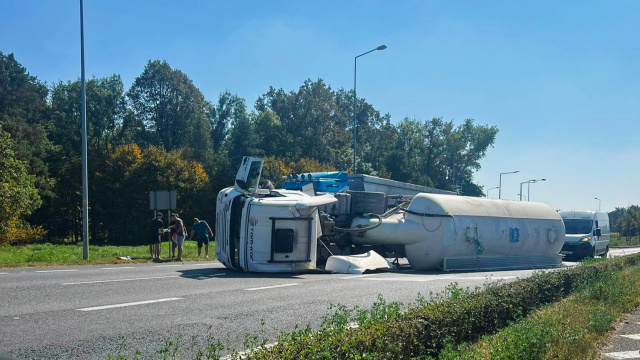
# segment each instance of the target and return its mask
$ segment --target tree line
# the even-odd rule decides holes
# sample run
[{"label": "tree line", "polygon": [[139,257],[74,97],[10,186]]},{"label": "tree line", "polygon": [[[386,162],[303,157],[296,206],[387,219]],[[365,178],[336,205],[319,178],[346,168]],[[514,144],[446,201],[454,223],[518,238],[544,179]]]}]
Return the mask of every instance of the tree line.
[{"label": "tree line", "polygon": [[608,213],[610,221],[611,230],[619,233],[620,237],[626,237],[628,242],[634,236],[640,234],[640,206],[636,205],[632,205],[626,208],[616,207],[614,211]]},{"label": "tree line", "polygon": [[[93,78],[86,81],[87,138],[90,235],[93,244],[130,244],[144,242],[146,226],[152,215],[149,205],[149,190],[176,190],[178,210],[185,220],[195,216],[214,221],[216,194],[231,184],[243,155],[259,156],[265,159],[264,175],[278,185],[285,174],[331,170],[351,171],[353,160],[353,90],[334,90],[321,79],[304,81],[298,90],[287,91],[271,87],[248,109],[245,99],[226,91],[213,101],[207,100],[188,76],[165,61],[149,61],[127,91],[118,74],[103,78]],[[81,135],[81,85],[80,80],[43,84],[11,55],[0,52],[0,160],[5,165],[0,168],[0,244],[22,243],[38,241],[81,241],[82,208]],[[393,124],[389,114],[382,114],[364,99],[356,97],[356,113],[358,137],[357,170],[361,173],[458,192],[463,195],[483,196],[483,188],[472,181],[488,148],[494,144],[498,129],[494,126],[478,125],[470,118],[459,125],[441,118],[424,120],[406,118]]]}]

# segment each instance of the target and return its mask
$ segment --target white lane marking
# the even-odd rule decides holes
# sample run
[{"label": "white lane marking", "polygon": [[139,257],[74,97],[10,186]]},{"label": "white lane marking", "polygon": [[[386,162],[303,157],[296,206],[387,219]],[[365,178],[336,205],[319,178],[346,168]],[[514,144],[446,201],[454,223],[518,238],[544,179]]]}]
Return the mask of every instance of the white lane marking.
[{"label": "white lane marking", "polygon": [[604,356],[609,357],[616,359],[640,359],[640,355],[638,351],[625,351],[623,352],[605,353]]},{"label": "white lane marking", "polygon": [[116,282],[131,281],[156,279],[171,278],[185,277],[189,278],[192,277],[209,276],[207,277],[214,276],[219,276],[227,274],[225,273],[219,273],[217,274],[201,274],[179,275],[162,276],[156,277],[130,278],[124,279],[101,280],[69,283],[63,283],[63,285],[69,285],[88,284],[103,283]]},{"label": "white lane marking", "polygon": [[110,267],[108,268],[100,268],[103,270],[109,270],[126,269],[131,269],[135,267]]},{"label": "white lane marking", "polygon": [[126,303],[109,305],[93,307],[76,309],[76,310],[81,311],[91,311],[107,309],[123,307],[139,305],[155,303],[162,302],[180,300],[184,298],[163,298],[165,299],[160,299],[143,301]]},{"label": "white lane marking", "polygon": [[89,284],[99,283],[118,282],[128,281],[145,280],[156,279],[171,278],[175,278],[181,276],[179,275],[172,275],[168,276],[151,277],[137,278],[117,279],[107,280],[85,281],[85,282],[63,283],[63,285],[68,285]]},{"label": "white lane marking", "polygon": [[356,275],[344,277],[340,278],[345,280],[358,278],[368,277],[377,275],[379,274],[364,274],[362,275]]},{"label": "white lane marking", "polygon": [[9,273],[0,273],[0,275],[9,275]]},{"label": "white lane marking", "polygon": [[288,284],[269,286],[264,287],[252,288],[245,289],[243,290],[250,291],[261,290],[268,289],[285,287],[299,285],[298,283],[290,283],[292,284]]},{"label": "white lane marking", "polygon": [[66,269],[64,270],[46,270],[34,271],[37,273],[43,273],[60,272],[72,272],[79,271],[76,269]]},{"label": "white lane marking", "polygon": [[640,340],[640,334],[630,334],[628,335],[620,335],[620,336],[628,338],[635,340]]},{"label": "white lane marking", "polygon": [[210,263],[199,263],[197,264],[192,264],[190,265],[197,266],[209,266],[214,264]]},{"label": "white lane marking", "polygon": [[[103,280],[89,281],[81,282],[67,283],[63,283],[63,285],[70,285],[87,284],[102,283],[115,282],[132,281],[143,280],[160,279],[167,278],[190,277],[194,277],[203,276],[206,274],[193,274],[189,275],[175,275],[163,276],[153,277],[133,278],[119,279]],[[212,274],[211,276],[224,275],[222,274]]]}]

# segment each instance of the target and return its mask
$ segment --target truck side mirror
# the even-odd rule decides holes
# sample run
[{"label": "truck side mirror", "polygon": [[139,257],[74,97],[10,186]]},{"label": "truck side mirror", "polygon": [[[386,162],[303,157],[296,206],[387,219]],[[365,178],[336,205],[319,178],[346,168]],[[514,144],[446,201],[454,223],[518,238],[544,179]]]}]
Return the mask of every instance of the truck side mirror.
[{"label": "truck side mirror", "polygon": [[595,231],[595,236],[596,236],[600,237],[601,235],[601,229],[599,228],[598,227]]}]

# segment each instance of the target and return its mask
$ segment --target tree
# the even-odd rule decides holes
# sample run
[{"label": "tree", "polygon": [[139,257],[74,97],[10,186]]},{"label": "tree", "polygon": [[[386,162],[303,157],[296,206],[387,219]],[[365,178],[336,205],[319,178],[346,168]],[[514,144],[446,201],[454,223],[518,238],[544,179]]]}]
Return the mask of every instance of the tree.
[{"label": "tree", "polygon": [[42,118],[43,112],[46,108],[46,99],[48,91],[45,85],[38,81],[36,77],[29,75],[24,67],[17,62],[13,54],[5,55],[0,50],[0,114],[12,116],[19,116],[33,123],[37,123]]},{"label": "tree", "polygon": [[[389,114],[383,115],[364,99],[357,99],[356,104],[357,134],[357,149],[356,153],[357,169],[359,173],[379,176],[385,173],[385,158],[392,152],[397,133],[397,129],[391,123]],[[338,148],[350,152],[349,168],[353,166],[353,91],[347,91],[340,89],[336,94],[339,124],[346,130],[338,142]],[[337,168],[349,169],[343,166]]]},{"label": "tree", "polygon": [[286,146],[286,138],[282,124],[277,114],[270,110],[260,112],[259,114],[253,116],[252,122],[254,135],[255,133],[256,148],[259,149],[261,154],[271,155],[280,153],[283,146]]},{"label": "tree", "polygon": [[[54,189],[55,196],[46,200],[44,205],[34,216],[39,222],[51,230],[50,235],[64,238],[72,234],[76,241],[79,240],[82,220],[80,209],[82,208],[81,159],[81,81],[77,80],[72,82],[57,82],[52,88],[51,94],[49,136],[51,140],[56,146],[56,150],[50,152],[48,159],[51,165],[51,173],[58,180]],[[123,85],[119,75],[114,75],[106,78],[91,79],[86,82],[87,109],[87,145],[89,184],[89,196],[90,202],[97,189],[94,180],[94,175],[104,164],[105,160],[115,145],[123,141],[122,126],[126,112]],[[90,206],[90,219],[95,218],[94,209]],[[94,226],[89,226],[93,237],[97,236]]]},{"label": "tree", "polygon": [[210,104],[208,110],[208,114],[211,130],[211,138],[214,151],[218,151],[224,144],[227,139],[231,125],[243,118],[247,116],[245,100],[236,95],[232,95],[229,91],[221,93],[215,106]]},{"label": "tree", "polygon": [[618,223],[619,220],[625,213],[626,208],[616,207],[615,210],[608,213],[609,219],[610,220],[611,232],[619,232]]},{"label": "tree", "polygon": [[406,118],[396,126],[397,130],[397,137],[393,148],[386,158],[387,162],[387,168],[391,174],[393,180],[405,182],[410,182],[421,185],[432,186],[431,180],[423,168],[423,163],[428,163],[426,147],[426,140],[422,125],[418,120]]},{"label": "tree", "polygon": [[131,88],[127,93],[134,116],[126,119],[131,122],[127,124],[128,128],[136,129],[139,125],[143,125],[136,137],[136,142],[157,146],[161,145],[168,151],[176,150],[184,147],[189,143],[189,156],[203,163],[209,161],[212,153],[211,136],[211,126],[207,113],[211,116],[211,109],[201,93],[193,84],[191,80],[181,71],[172,69],[167,62],[157,60],[148,62],[142,74],[136,78]]},{"label": "tree", "polygon": [[429,121],[421,122],[414,119],[405,119],[397,125],[398,131],[394,147],[387,159],[386,169],[390,172],[394,180],[409,182],[445,190],[456,191],[463,195],[476,196],[482,196],[481,188],[472,181],[474,171],[480,168],[479,161],[485,156],[487,148],[493,144],[498,131],[496,127],[492,127],[474,124],[472,119],[467,119],[462,125],[455,127],[452,121],[445,122],[440,118],[434,118]]},{"label": "tree", "polygon": [[636,205],[632,205],[624,210],[623,214],[619,217],[617,221],[616,226],[619,231],[621,236],[625,236],[627,240],[627,243],[630,243],[631,238],[639,233],[640,227],[640,206]]},{"label": "tree", "polygon": [[4,164],[0,168],[0,245],[6,244],[10,241],[23,240],[15,238],[16,226],[21,227],[26,226],[22,220],[40,206],[41,201],[35,185],[35,176],[28,174],[26,164],[16,158],[12,149],[12,141],[9,134],[0,128],[0,163]]},{"label": "tree", "polygon": [[320,78],[316,82],[307,79],[297,92],[292,91],[288,93],[281,89],[277,90],[270,88],[268,92],[262,95],[256,103],[256,109],[259,114],[269,110],[276,114],[280,121],[281,135],[278,140],[281,144],[277,153],[268,154],[292,160],[304,157],[312,158],[322,163],[333,164],[337,163],[340,157],[348,148],[349,136],[346,130],[348,116],[340,112],[336,100],[336,94]]},{"label": "tree", "polygon": [[0,126],[12,136],[12,150],[15,157],[26,165],[27,172],[37,177],[35,185],[41,197],[49,197],[53,195],[51,191],[54,181],[50,176],[47,161],[48,153],[56,149],[47,137],[47,126],[46,122],[48,110],[46,101],[48,94],[48,89],[36,77],[29,75],[25,68],[16,61],[13,54],[5,55],[0,51]]},{"label": "tree", "polygon": [[233,116],[230,116],[231,120],[231,127],[230,136],[227,147],[228,148],[229,160],[232,168],[237,167],[240,163],[243,156],[259,156],[263,154],[256,147],[257,139],[252,126],[249,116],[246,111],[246,107],[243,99],[235,97],[233,101]]},{"label": "tree", "polygon": [[203,198],[212,198],[207,187],[209,179],[202,165],[194,161],[188,160],[184,150],[166,151],[159,147],[150,147],[142,151],[136,144],[117,146],[102,168],[96,175],[97,190],[92,201],[93,212],[92,225],[97,235],[93,241],[114,244],[138,244],[146,242],[146,225],[152,216],[149,207],[149,192],[153,190],[175,190],[177,194],[178,210],[186,209],[180,213],[185,220],[198,214],[209,214],[211,209]]}]

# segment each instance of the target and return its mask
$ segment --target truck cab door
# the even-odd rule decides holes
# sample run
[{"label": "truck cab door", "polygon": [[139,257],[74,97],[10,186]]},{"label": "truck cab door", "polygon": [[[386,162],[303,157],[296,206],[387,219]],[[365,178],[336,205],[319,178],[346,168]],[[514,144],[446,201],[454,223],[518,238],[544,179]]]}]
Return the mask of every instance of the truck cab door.
[{"label": "truck cab door", "polygon": [[234,186],[234,189],[245,194],[255,194],[257,191],[262,168],[263,164],[263,160],[261,158],[257,158],[245,156],[237,173]]}]

